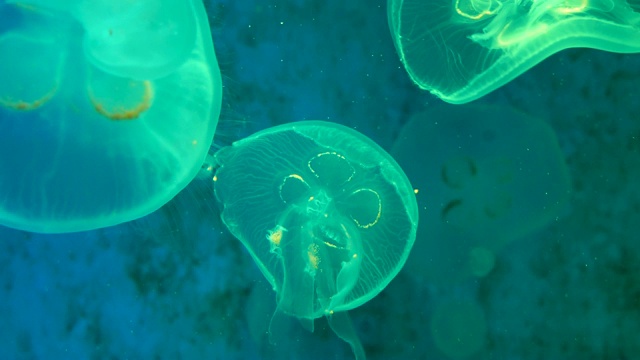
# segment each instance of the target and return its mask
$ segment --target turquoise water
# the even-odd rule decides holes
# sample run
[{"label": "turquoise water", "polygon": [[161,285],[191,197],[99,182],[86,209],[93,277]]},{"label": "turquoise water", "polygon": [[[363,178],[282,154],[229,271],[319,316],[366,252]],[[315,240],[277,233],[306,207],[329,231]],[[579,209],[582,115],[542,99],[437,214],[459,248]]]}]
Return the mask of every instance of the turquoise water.
[{"label": "turquoise water", "polygon": [[[637,231],[640,220],[640,91],[640,55],[625,55],[585,49],[567,49],[549,58],[473,104],[513,109],[551,127],[570,176],[571,194],[552,219],[496,248],[486,245],[502,234],[483,233],[457,266],[469,266],[466,278],[432,282],[415,272],[402,270],[380,294],[349,313],[355,330],[369,359],[576,359],[635,358],[640,352],[640,248]],[[267,333],[277,298],[247,251],[225,228],[213,193],[215,165],[210,157],[194,181],[166,205],[146,217],[123,224],[86,232],[50,235],[0,228],[0,357],[10,359],[104,358],[323,359],[353,359],[350,347],[332,332],[325,319],[316,320],[313,334],[296,320],[278,324],[277,346],[270,345]],[[222,111],[210,154],[231,143],[272,126],[303,120],[324,120],[352,127],[391,153],[405,125],[416,115],[444,104],[412,83],[398,57],[388,28],[386,1],[280,1],[271,3],[229,0],[205,2],[223,82]],[[447,184],[459,185],[474,174],[467,160],[456,158],[447,163]],[[431,205],[453,222],[475,230],[468,214],[454,212],[456,201]],[[438,238],[430,237],[432,253],[423,253],[417,262],[446,264],[449,246],[438,249]],[[417,168],[439,166],[440,154],[418,154],[411,159]],[[499,194],[486,214],[500,215],[510,204]],[[429,184],[415,184],[419,204],[428,203]],[[499,177],[482,177],[484,186],[500,189]],[[442,144],[454,143],[441,135]]]}]

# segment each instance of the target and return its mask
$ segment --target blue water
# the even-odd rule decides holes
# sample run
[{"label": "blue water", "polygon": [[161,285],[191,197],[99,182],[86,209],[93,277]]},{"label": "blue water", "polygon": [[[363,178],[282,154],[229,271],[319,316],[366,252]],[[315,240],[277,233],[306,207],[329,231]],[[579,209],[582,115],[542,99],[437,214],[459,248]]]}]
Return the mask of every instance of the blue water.
[{"label": "blue water", "polygon": [[[632,359],[640,357],[640,104],[640,54],[615,54],[586,49],[572,49],[556,54],[505,86],[479,100],[483,104],[510,106],[547,122],[554,129],[571,174],[573,191],[565,211],[545,228],[509,243],[495,258],[495,265],[487,275],[452,284],[423,283],[410,273],[402,272],[379,296],[350,313],[369,359],[449,359],[432,328],[440,305],[465,301],[475,304],[486,321],[482,332],[465,332],[447,340],[463,348],[481,344],[467,359]],[[351,349],[331,332],[324,320],[318,320],[314,334],[293,321],[283,336],[291,341],[273,348],[265,336],[276,299],[242,245],[227,232],[220,220],[209,175],[205,172],[171,202],[145,218],[113,227],[89,232],[55,235],[34,234],[0,227],[0,359],[352,359]],[[289,0],[280,1],[226,0],[207,2],[214,41],[224,83],[223,110],[212,152],[252,133],[274,125],[309,119],[334,121],[355,128],[389,151],[410,116],[441,102],[412,84],[398,59],[388,30],[385,1]],[[473,324],[462,314],[460,319],[451,314],[451,328],[458,322]],[[414,159],[429,167],[430,154],[421,154]]]}]

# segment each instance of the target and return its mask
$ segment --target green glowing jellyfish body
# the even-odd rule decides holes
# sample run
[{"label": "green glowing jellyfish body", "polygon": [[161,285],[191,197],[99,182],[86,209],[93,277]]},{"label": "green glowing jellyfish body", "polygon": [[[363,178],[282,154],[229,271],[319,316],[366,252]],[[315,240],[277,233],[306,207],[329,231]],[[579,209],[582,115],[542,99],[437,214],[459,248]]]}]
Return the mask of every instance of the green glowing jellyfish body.
[{"label": "green glowing jellyfish body", "polygon": [[450,283],[464,280],[472,276],[482,277],[492,270],[496,255],[508,242],[524,236],[556,219],[567,204],[570,194],[570,181],[568,171],[554,132],[545,122],[530,118],[507,107],[465,106],[441,106],[416,116],[405,125],[392,149],[392,153],[418,191],[417,195],[421,221],[414,248],[405,268],[417,276],[436,283]]},{"label": "green glowing jellyfish body", "polygon": [[388,15],[392,36],[401,59],[414,82],[449,103],[465,103],[476,99],[505,84],[554,53],[567,48],[586,47],[621,53],[640,52],[640,5],[637,1],[611,0],[540,0],[536,1],[492,0],[442,0],[438,2],[418,0],[388,0]]},{"label": "green glowing jellyfish body", "polygon": [[279,126],[260,132],[219,151],[215,156],[220,165],[215,178],[215,194],[223,206],[222,219],[233,235],[242,241],[277,294],[278,311],[301,319],[313,330],[313,319],[326,315],[333,330],[352,346],[359,359],[364,354],[345,312],[364,303],[379,293],[401,269],[413,244],[417,223],[417,207],[414,193],[404,173],[392,158],[372,141],[351,129],[327,122],[311,121]]},{"label": "green glowing jellyfish body", "polygon": [[29,231],[44,232],[64,232],[85,230],[117,224],[148,214],[168,201],[195,177],[210,146],[219,116],[221,97],[221,81],[204,7],[200,1],[96,1],[80,0],[63,2],[33,1],[0,4],[0,11],[13,21],[12,25],[0,28],[0,224]]}]

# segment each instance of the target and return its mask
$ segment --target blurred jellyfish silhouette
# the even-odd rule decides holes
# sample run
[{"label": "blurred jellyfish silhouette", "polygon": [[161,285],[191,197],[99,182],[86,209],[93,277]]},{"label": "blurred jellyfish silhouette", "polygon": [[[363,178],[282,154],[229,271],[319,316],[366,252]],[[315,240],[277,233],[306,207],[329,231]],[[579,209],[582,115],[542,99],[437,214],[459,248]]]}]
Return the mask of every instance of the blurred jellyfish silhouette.
[{"label": "blurred jellyfish silhouette", "polygon": [[544,121],[526,116],[508,107],[472,105],[455,106],[442,105],[416,115],[404,126],[391,152],[416,188],[421,220],[414,248],[405,268],[407,272],[423,280],[440,284],[452,284],[474,276],[483,277],[492,270],[496,255],[507,243],[544,227],[561,214],[569,199],[571,189],[568,170],[554,132]]}]

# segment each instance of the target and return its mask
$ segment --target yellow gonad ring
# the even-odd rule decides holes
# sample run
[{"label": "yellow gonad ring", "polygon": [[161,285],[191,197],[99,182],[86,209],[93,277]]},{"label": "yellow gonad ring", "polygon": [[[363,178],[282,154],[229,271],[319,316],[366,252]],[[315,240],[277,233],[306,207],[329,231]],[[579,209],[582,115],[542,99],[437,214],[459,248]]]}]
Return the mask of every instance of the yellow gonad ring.
[{"label": "yellow gonad ring", "polygon": [[[8,109],[22,111],[30,111],[40,108],[54,98],[59,89],[61,81],[61,74],[65,61],[65,57],[58,48],[54,40],[44,37],[40,38],[14,32],[0,33],[0,54],[2,54],[2,61],[0,65],[0,106]],[[41,62],[46,61],[46,65]]]},{"label": "yellow gonad ring", "polygon": [[359,228],[366,229],[371,227],[377,224],[381,218],[382,210],[382,202],[379,194],[375,191],[371,189],[358,189],[352,193],[352,195],[363,194],[373,194],[377,199],[376,211],[375,216],[371,221],[365,222],[361,221],[357,218],[352,215],[350,216],[352,220]]},{"label": "yellow gonad ring", "polygon": [[587,7],[588,3],[588,0],[581,0],[579,5],[575,6],[569,6],[568,1],[565,1],[565,7],[563,7],[556,9],[556,12],[566,15],[571,14],[583,12]]},{"label": "yellow gonad ring", "polygon": [[347,173],[343,174],[344,179],[341,179],[343,184],[352,180],[355,174],[355,170],[344,155],[331,151],[320,153],[315,156],[309,160],[307,164],[308,168],[316,177],[320,178],[320,175],[314,165],[315,162],[320,161],[325,157],[327,157],[323,159],[328,159],[332,157],[335,159],[339,159],[343,164],[347,166]]},{"label": "yellow gonad ring", "polygon": [[110,109],[98,100],[93,90],[89,85],[88,92],[90,100],[95,110],[100,114],[109,119],[118,121],[121,120],[131,120],[136,119],[151,107],[154,94],[152,85],[150,81],[146,80],[142,82],[143,90],[141,98],[135,106],[128,108],[121,106],[114,107]]},{"label": "yellow gonad ring", "polygon": [[55,87],[42,97],[33,101],[29,102],[22,100],[17,100],[6,98],[0,98],[0,106],[16,110],[23,111],[31,111],[39,108],[50,100],[54,96],[57,91],[57,87]]},{"label": "yellow gonad ring", "polygon": [[[496,9],[491,10],[492,1],[488,1],[487,9],[478,12],[475,8],[473,3],[466,6],[471,10],[477,11],[477,14],[473,15],[465,11],[460,8],[460,4],[461,0],[456,0],[455,5],[455,9],[458,14],[466,18],[473,20],[478,20],[488,15],[492,15],[496,13],[497,9],[499,9],[499,3]],[[465,0],[463,1],[467,2],[470,0]]]}]

